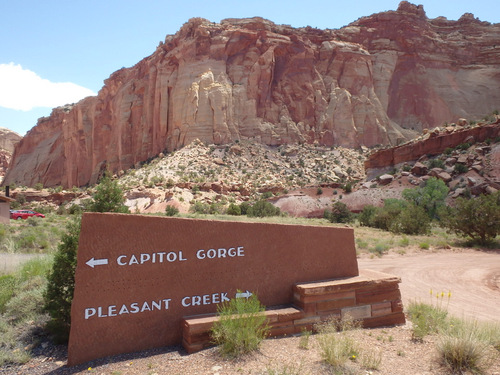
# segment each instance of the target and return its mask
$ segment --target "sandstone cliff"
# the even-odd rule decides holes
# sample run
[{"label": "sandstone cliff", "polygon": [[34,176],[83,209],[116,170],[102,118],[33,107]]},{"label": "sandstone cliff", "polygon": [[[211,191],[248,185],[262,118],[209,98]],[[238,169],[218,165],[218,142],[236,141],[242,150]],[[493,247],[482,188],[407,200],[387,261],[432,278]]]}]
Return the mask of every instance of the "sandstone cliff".
[{"label": "sandstone cliff", "polygon": [[105,166],[114,171],[125,170],[164,151],[178,149],[197,138],[206,143],[223,144],[233,140],[246,139],[271,145],[291,143],[314,143],[350,147],[398,144],[407,139],[410,133],[462,117],[472,118],[493,111],[500,101],[500,25],[481,22],[468,13],[455,22],[442,18],[428,19],[422,7],[402,2],[397,10],[365,17],[339,30],[319,30],[308,27],[298,29],[277,25],[261,18],[224,20],[217,24],[201,19],[191,19],[175,35],[166,37],[153,54],[132,67],[114,72],[96,97],[88,97],[75,105],[54,109],[50,117],[41,119],[17,146],[5,183],[29,185],[41,182],[46,186],[80,186],[95,182]]},{"label": "sandstone cliff", "polygon": [[2,179],[6,172],[12,157],[13,152],[16,144],[20,141],[22,137],[17,133],[5,128],[0,127],[0,182]]}]

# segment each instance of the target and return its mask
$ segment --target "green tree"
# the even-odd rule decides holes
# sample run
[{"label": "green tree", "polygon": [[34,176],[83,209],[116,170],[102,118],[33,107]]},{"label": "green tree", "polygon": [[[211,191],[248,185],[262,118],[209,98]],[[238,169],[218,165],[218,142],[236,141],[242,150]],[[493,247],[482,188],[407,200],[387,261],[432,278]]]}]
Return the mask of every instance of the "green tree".
[{"label": "green tree", "polygon": [[102,179],[96,189],[96,193],[93,195],[93,199],[90,205],[89,210],[93,212],[106,212],[129,213],[129,209],[125,204],[124,206],[125,199],[123,191],[116,180],[112,180],[110,177],[106,176],[102,178]]},{"label": "green tree", "polygon": [[420,187],[415,189],[406,189],[401,193],[404,199],[422,208],[426,211],[430,218],[438,218],[438,210],[445,205],[445,198],[447,197],[449,190],[445,183],[441,180],[431,176],[427,181],[424,187]]},{"label": "green tree", "polygon": [[374,218],[376,214],[377,210],[377,207],[370,205],[368,205],[364,207],[361,213],[359,214],[358,218],[361,226],[365,226],[372,227],[373,225]]},{"label": "green tree", "polygon": [[332,211],[325,210],[324,217],[333,223],[347,223],[352,222],[353,218],[352,214],[348,208],[347,205],[341,202],[337,201],[332,206]]},{"label": "green tree", "polygon": [[389,228],[391,232],[396,233],[401,233],[413,235],[421,235],[429,233],[431,228],[431,219],[427,214],[423,207],[415,206],[414,204],[410,203],[397,215],[391,223]]},{"label": "green tree", "polygon": [[264,217],[279,216],[281,213],[280,209],[269,202],[265,200],[258,200],[254,205],[250,206],[247,210],[247,216],[252,217]]},{"label": "green tree", "polygon": [[373,218],[373,227],[389,231],[392,224],[396,217],[406,208],[407,202],[397,199],[392,198],[384,200],[384,206],[380,208],[377,208],[375,214]]},{"label": "green tree", "polygon": [[448,208],[442,219],[442,225],[450,231],[455,233],[460,236],[471,239],[473,243],[477,243],[481,245],[486,245],[493,242],[498,234],[500,234],[500,192],[489,195],[481,195],[477,198],[473,199],[458,198],[456,202],[456,206]]},{"label": "green tree", "polygon": [[240,206],[233,203],[231,203],[228,207],[227,212],[225,212],[229,215],[233,215],[238,216],[242,214]]},{"label": "green tree", "polygon": [[48,283],[47,288],[44,294],[44,309],[49,312],[51,319],[48,325],[49,330],[52,331],[57,342],[66,342],[69,336],[70,325],[71,321],[71,305],[73,297],[74,287],[74,277],[77,259],[77,252],[81,222],[81,217],[76,217],[67,224],[67,232],[62,236],[62,240],[55,255],[52,269],[47,276]]}]

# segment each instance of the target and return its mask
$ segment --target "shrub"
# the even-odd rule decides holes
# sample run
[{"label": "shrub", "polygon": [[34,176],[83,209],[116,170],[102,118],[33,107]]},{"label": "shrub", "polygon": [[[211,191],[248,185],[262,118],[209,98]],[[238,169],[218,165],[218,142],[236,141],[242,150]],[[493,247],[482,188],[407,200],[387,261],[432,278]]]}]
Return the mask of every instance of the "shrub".
[{"label": "shrub", "polygon": [[460,236],[471,239],[473,243],[484,245],[492,243],[500,232],[500,192],[489,195],[481,195],[477,198],[471,199],[457,198],[455,207],[447,209],[443,215],[442,224],[448,231],[453,232]]},{"label": "shrub", "polygon": [[248,209],[250,208],[250,204],[246,202],[242,202],[244,203],[241,203],[239,207],[240,207],[241,215],[247,215]]},{"label": "shrub", "polygon": [[349,193],[352,192],[352,187],[353,187],[351,182],[349,182],[345,184],[344,189],[345,193]]},{"label": "shrub", "polygon": [[226,213],[229,215],[233,215],[238,216],[242,214],[241,209],[241,207],[233,203],[230,203],[229,205]]},{"label": "shrub", "polygon": [[228,302],[220,304],[217,308],[219,319],[213,326],[211,332],[213,340],[219,347],[221,354],[228,357],[236,357],[242,354],[257,350],[262,340],[267,336],[269,329],[266,323],[266,318],[263,313],[265,309],[261,304],[256,295],[254,294],[248,298],[236,298],[232,299]]},{"label": "shrub", "polygon": [[454,172],[458,174],[466,173],[468,170],[467,166],[463,164],[457,163],[454,166]]},{"label": "shrub", "polygon": [[414,204],[410,204],[397,215],[392,222],[390,226],[390,231],[396,233],[400,233],[413,235],[426,234],[430,232],[431,226],[431,221],[429,217],[423,207],[415,206]]},{"label": "shrub", "polygon": [[210,204],[199,201],[196,201],[190,208],[190,212],[191,212],[199,214],[209,214],[210,212]]},{"label": "shrub", "polygon": [[401,200],[391,198],[384,201],[384,207],[376,209],[375,214],[373,218],[372,226],[381,229],[388,231],[390,228],[394,220],[401,212],[406,206],[406,202]]},{"label": "shrub", "polygon": [[38,191],[42,190],[43,188],[43,184],[39,182],[40,183],[36,183],[34,186],[34,189]]},{"label": "shrub", "polygon": [[174,206],[170,205],[167,205],[165,212],[166,216],[175,216],[179,213],[179,209]]},{"label": "shrub", "polygon": [[436,168],[444,169],[445,167],[443,160],[439,159],[430,159],[428,163],[428,167],[429,169]]},{"label": "shrub", "polygon": [[281,212],[279,208],[268,202],[264,200],[258,200],[254,205],[250,206],[247,210],[247,216],[252,217],[263,217],[280,216]]},{"label": "shrub", "polygon": [[321,187],[319,186],[317,189],[316,194],[318,195],[322,195],[323,193],[323,191]]},{"label": "shrub", "polygon": [[374,226],[374,218],[376,214],[377,210],[377,207],[370,205],[364,207],[363,208],[362,212],[358,215],[358,219],[361,226],[366,226],[370,227]]},{"label": "shrub", "polygon": [[49,330],[53,332],[56,342],[66,342],[69,336],[70,325],[71,321],[71,305],[73,297],[74,287],[74,280],[77,257],[76,259],[81,223],[81,218],[77,217],[67,224],[67,233],[62,236],[62,240],[55,255],[52,269],[48,274],[47,279],[48,283],[44,295],[44,308],[51,315],[51,320],[48,325]]},{"label": "shrub", "polygon": [[347,207],[347,205],[342,202],[336,201],[332,206],[332,210],[330,211],[326,210],[324,213],[324,217],[333,223],[348,223],[353,221],[353,215]]},{"label": "shrub", "polygon": [[89,210],[93,212],[107,212],[128,213],[129,211],[128,207],[124,205],[125,199],[123,192],[117,181],[113,180],[107,176],[104,176],[101,180],[98,186],[90,204]]},{"label": "shrub", "polygon": [[417,206],[421,207],[426,211],[430,218],[438,218],[437,213],[440,208],[444,206],[446,197],[447,197],[449,189],[443,181],[434,177],[430,177],[426,182],[425,186],[414,189],[405,189],[402,193],[403,198]]}]

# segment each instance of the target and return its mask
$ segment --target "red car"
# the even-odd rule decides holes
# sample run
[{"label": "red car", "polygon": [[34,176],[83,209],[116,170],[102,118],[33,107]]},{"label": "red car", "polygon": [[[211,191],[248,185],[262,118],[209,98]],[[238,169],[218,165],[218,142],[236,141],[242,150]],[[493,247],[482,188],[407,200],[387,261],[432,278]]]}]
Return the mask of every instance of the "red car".
[{"label": "red car", "polygon": [[29,210],[14,210],[10,212],[10,218],[15,220],[26,219],[29,217],[33,217],[45,218],[45,215],[42,214],[35,211]]}]

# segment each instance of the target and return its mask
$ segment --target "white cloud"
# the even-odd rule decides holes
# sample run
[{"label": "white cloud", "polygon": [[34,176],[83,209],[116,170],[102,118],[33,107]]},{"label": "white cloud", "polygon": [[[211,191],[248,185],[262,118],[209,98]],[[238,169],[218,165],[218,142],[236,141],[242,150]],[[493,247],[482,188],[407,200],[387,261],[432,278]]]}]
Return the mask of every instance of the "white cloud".
[{"label": "white cloud", "polygon": [[8,64],[0,64],[0,106],[11,109],[24,111],[28,111],[38,107],[45,107],[52,108],[76,102],[88,96],[95,95],[91,90],[70,82],[56,83],[42,78],[32,71],[22,68],[22,66],[11,62]]}]

